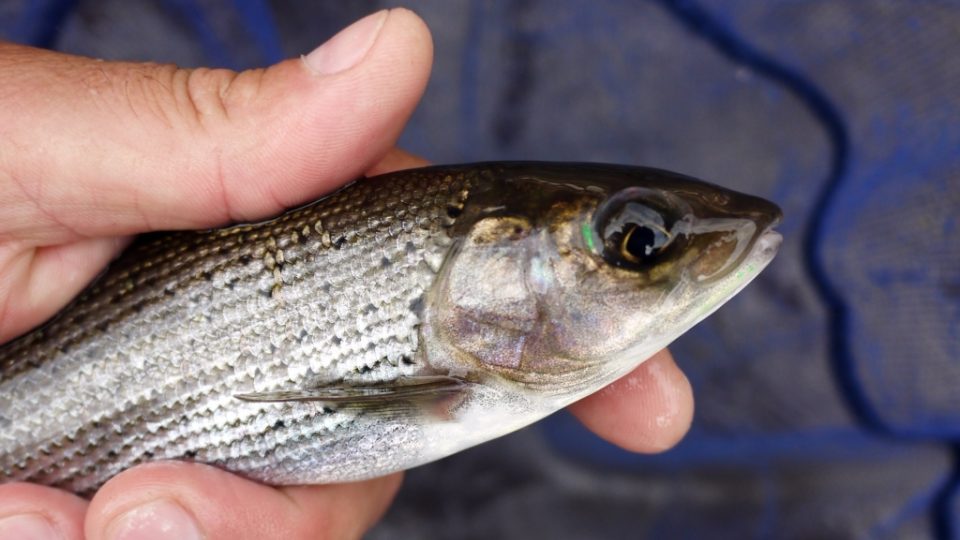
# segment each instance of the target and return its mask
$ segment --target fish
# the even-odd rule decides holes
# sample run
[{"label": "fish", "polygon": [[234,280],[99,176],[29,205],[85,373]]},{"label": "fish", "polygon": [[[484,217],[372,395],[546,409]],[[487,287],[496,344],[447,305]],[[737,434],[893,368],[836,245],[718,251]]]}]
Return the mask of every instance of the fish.
[{"label": "fish", "polygon": [[29,481],[88,495],[124,469],[153,460],[185,460],[210,464],[269,485],[316,484],[361,480],[422,465],[526,426],[618,379],[709,315],[754,279],[774,258],[782,239],[773,229],[782,215],[776,204],[676,173],[647,167],[581,163],[493,162],[412,169],[361,179],[321,199],[268,220],[208,230],[152,233],[141,236],[71,303],[48,322],[0,347],[0,482]]}]

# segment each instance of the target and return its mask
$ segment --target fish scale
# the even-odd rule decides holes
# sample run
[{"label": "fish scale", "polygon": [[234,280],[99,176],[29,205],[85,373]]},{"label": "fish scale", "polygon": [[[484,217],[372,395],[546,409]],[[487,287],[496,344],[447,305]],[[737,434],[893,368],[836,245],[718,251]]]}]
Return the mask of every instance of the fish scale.
[{"label": "fish scale", "polygon": [[[232,396],[240,392],[303,383],[292,375],[346,379],[391,380],[417,372],[421,365],[394,365],[402,357],[415,357],[417,321],[408,306],[427,289],[434,275],[421,260],[427,252],[444,253],[449,242],[437,241],[451,224],[445,208],[462,202],[468,181],[462,177],[428,178],[412,176],[393,183],[364,182],[273,221],[204,233],[172,233],[131,248],[88,292],[47,326],[1,350],[4,444],[0,449],[0,476],[39,481],[83,492],[92,489],[117,472],[146,459],[187,457],[213,463],[268,481],[282,481],[297,469],[281,459],[282,467],[246,455],[265,456],[298,439],[303,449],[321,444],[304,439],[330,433],[362,410],[332,412],[317,404],[272,405],[243,403]],[[369,280],[374,276],[389,286],[388,294],[368,294]],[[117,340],[98,339],[88,332],[99,327],[114,330]],[[331,335],[341,339],[338,354],[325,354]],[[419,206],[414,222],[397,217],[395,209],[408,213]],[[375,308],[358,324],[355,314],[367,304]],[[259,338],[266,337],[276,350],[268,352]],[[320,285],[328,285],[323,299],[316,294]],[[23,370],[27,364],[39,364],[41,369]],[[57,370],[56,386],[47,370]],[[49,405],[34,411],[36,400]],[[206,360],[191,363],[191,354]]]}]

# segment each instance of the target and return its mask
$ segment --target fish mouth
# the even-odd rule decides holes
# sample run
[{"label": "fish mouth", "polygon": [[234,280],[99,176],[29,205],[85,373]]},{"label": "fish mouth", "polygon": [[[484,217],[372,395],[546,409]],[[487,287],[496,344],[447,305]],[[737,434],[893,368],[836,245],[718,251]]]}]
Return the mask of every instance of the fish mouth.
[{"label": "fish mouth", "polygon": [[739,270],[733,273],[741,284],[737,287],[737,291],[751,281],[775,258],[783,241],[782,234],[770,228],[768,228],[754,238],[753,244],[738,265]]},{"label": "fish mouth", "polygon": [[754,237],[753,243],[746,257],[760,263],[764,266],[775,257],[783,241],[782,235],[773,229],[781,222],[783,215],[778,205],[759,198],[758,210],[759,218],[754,221],[762,231]]},{"label": "fish mouth", "polygon": [[783,239],[782,235],[778,232],[772,229],[768,228],[757,239],[752,251],[762,260],[768,260],[773,258],[778,251],[782,243]]}]

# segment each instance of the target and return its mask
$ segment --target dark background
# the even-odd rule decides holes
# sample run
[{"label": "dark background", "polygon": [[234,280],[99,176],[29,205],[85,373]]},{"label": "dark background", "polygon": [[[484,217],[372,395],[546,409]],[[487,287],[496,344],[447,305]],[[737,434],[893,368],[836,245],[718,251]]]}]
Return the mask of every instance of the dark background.
[{"label": "dark background", "polygon": [[[427,94],[401,140],[405,148],[440,163],[496,159],[550,159],[644,164],[673,169],[774,200],[785,210],[782,253],[756,283],[671,347],[696,389],[697,411],[692,433],[678,448],[659,456],[634,456],[602,442],[563,412],[513,435],[410,472],[397,502],[370,538],[918,538],[960,536],[957,463],[960,422],[960,40],[960,4],[948,1],[727,0],[665,1],[520,0],[511,2],[430,0],[407,2],[431,25],[436,45],[436,67]],[[307,52],[348,23],[391,2],[154,0],[0,0],[0,38],[108,59],[131,59],[243,69]]]}]

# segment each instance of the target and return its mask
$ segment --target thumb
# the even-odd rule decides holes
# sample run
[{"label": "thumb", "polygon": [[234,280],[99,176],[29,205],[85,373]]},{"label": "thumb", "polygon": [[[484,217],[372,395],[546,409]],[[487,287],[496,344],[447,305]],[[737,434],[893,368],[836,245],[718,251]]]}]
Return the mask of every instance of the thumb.
[{"label": "thumb", "polygon": [[431,68],[432,43],[423,21],[407,10],[396,9],[375,13],[355,23],[306,56],[261,69],[238,73],[226,70],[184,69],[169,65],[105,62],[8,44],[0,45],[0,342],[27,330],[50,316],[78,292],[122,246],[126,235],[153,229],[197,228],[264,217],[312,199],[360,175],[390,149],[421,95]]},{"label": "thumb", "polygon": [[427,29],[417,16],[401,8],[376,13],[358,21],[306,56],[265,68],[236,73],[228,70],[184,69],[169,65],[106,62],[7,44],[0,45],[0,201],[0,239],[35,246],[60,244],[92,237],[123,235],[151,229],[192,228],[260,218],[301,203],[360,175],[391,147],[422,93],[430,70],[432,47]]}]

